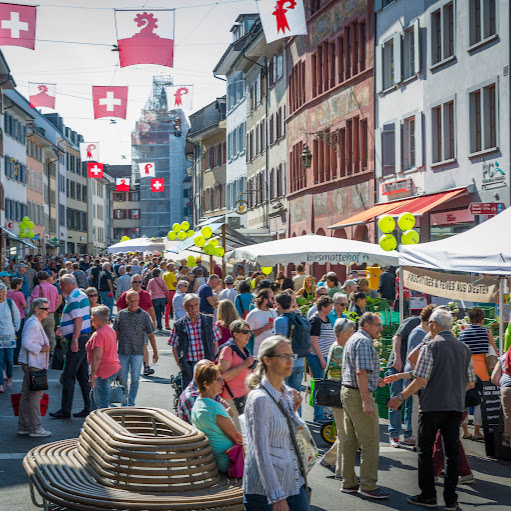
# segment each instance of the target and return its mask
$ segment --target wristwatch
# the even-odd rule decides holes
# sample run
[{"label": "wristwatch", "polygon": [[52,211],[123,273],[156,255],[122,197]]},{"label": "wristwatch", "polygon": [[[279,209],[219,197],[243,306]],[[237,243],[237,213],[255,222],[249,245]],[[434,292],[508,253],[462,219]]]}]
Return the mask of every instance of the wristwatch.
[{"label": "wristwatch", "polygon": [[399,393],[397,397],[403,402],[405,399],[402,395],[402,393]]},{"label": "wristwatch", "polygon": [[78,339],[72,339],[71,343],[72,341],[72,343],[77,342],[78,342]]}]

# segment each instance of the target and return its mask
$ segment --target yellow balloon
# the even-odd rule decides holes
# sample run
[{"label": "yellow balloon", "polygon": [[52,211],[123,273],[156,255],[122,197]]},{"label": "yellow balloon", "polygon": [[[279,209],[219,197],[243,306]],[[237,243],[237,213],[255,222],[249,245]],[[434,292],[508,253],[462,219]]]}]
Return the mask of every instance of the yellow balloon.
[{"label": "yellow balloon", "polygon": [[406,212],[401,214],[398,218],[398,224],[399,228],[403,231],[407,231],[413,229],[416,221],[414,215],[410,213]]},{"label": "yellow balloon", "polygon": [[378,221],[378,226],[380,230],[384,233],[390,233],[395,230],[395,222],[394,218],[389,215],[388,215],[381,217]]},{"label": "yellow balloon", "polygon": [[224,248],[222,247],[216,247],[214,250],[214,255],[218,257],[223,257],[225,252]]},{"label": "yellow balloon", "polygon": [[20,231],[19,236],[22,238],[26,238],[27,236],[27,232],[25,231]]},{"label": "yellow balloon", "polygon": [[181,224],[181,229],[184,231],[186,231],[190,229],[190,223],[187,221],[183,221]]},{"label": "yellow balloon", "polygon": [[271,267],[261,267],[261,270],[263,274],[268,275],[272,273],[273,268]]},{"label": "yellow balloon", "polygon": [[203,249],[205,254],[208,255],[213,255],[213,254],[215,247],[214,247],[210,244],[208,243],[204,245]]},{"label": "yellow balloon", "polygon": [[182,240],[186,239],[186,233],[183,231],[179,231],[177,234],[178,239]]},{"label": "yellow balloon", "polygon": [[201,235],[206,239],[211,238],[211,237],[213,233],[211,227],[207,226],[206,226],[201,229]]},{"label": "yellow balloon", "polygon": [[177,232],[181,231],[181,224],[179,223],[174,223],[172,227],[172,229],[175,233],[179,233]]},{"label": "yellow balloon", "polygon": [[389,234],[385,234],[381,236],[379,240],[379,244],[382,249],[386,251],[391,251],[397,248],[397,241],[395,237],[393,235]]},{"label": "yellow balloon", "polygon": [[186,232],[186,236],[187,238],[193,236],[195,232],[193,230],[189,230]]},{"label": "yellow balloon", "polygon": [[173,241],[176,240],[177,236],[177,234],[172,230],[173,231],[169,231],[168,236],[169,240]]},{"label": "yellow balloon", "polygon": [[420,240],[419,239],[419,234],[416,230],[411,229],[404,232],[401,237],[401,242],[403,245],[418,244]]},{"label": "yellow balloon", "polygon": [[187,265],[190,267],[194,267],[196,263],[196,261],[194,257],[192,256],[188,256],[187,261]]},{"label": "yellow balloon", "polygon": [[33,239],[35,235],[34,231],[33,230],[29,230],[27,234],[27,235],[29,239]]},{"label": "yellow balloon", "polygon": [[210,244],[214,247],[218,247],[219,245],[219,240],[217,238],[213,238],[209,240],[209,244]]},{"label": "yellow balloon", "polygon": [[196,236],[194,240],[194,244],[199,247],[203,247],[204,246],[206,242],[203,236]]}]

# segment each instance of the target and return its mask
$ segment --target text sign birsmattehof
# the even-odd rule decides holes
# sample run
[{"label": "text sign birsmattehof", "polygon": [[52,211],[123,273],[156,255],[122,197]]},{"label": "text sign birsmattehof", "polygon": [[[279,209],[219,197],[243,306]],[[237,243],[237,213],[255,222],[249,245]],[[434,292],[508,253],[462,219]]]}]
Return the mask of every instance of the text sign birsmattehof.
[{"label": "text sign birsmattehof", "polygon": [[420,268],[408,267],[404,267],[403,272],[404,278],[403,282],[405,287],[417,291],[436,296],[459,300],[487,303],[494,303],[498,301],[498,278],[486,276],[469,276],[443,273]]}]

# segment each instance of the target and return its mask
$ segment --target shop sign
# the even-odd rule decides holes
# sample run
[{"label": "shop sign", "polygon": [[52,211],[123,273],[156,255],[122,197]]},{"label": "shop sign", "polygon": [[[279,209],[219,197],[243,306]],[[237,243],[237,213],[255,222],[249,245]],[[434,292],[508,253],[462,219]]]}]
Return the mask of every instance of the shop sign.
[{"label": "shop sign", "polygon": [[456,210],[448,212],[438,213],[430,213],[430,225],[435,226],[441,226],[453,224],[466,223],[471,223],[475,221],[475,218],[468,209],[466,210]]},{"label": "shop sign", "polygon": [[496,160],[495,162],[483,163],[482,166],[482,188],[489,187],[496,184],[505,184],[506,177],[504,172],[499,166],[499,164]]},{"label": "shop sign", "polygon": [[487,276],[470,276],[450,274],[419,268],[408,267],[403,267],[403,283],[406,288],[428,294],[453,300],[458,300],[487,303],[496,303],[498,300],[498,278]]},{"label": "shop sign", "polygon": [[469,212],[473,215],[495,215],[501,213],[505,208],[504,203],[497,203],[471,203],[469,207]]},{"label": "shop sign", "polygon": [[407,192],[412,193],[412,179],[402,179],[400,180],[393,181],[382,183],[382,190],[381,195],[389,195],[403,192]]}]

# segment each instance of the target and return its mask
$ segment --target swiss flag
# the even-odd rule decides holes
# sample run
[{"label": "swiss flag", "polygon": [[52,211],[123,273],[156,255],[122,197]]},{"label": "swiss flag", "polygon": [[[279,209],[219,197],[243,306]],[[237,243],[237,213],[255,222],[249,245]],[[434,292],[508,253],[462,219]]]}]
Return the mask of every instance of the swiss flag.
[{"label": "swiss flag", "polygon": [[179,108],[185,110],[192,110],[193,90],[192,86],[170,86],[166,88],[168,109],[172,109]]},{"label": "swiss flag", "polygon": [[19,46],[34,50],[35,45],[36,23],[36,7],[16,4],[0,3],[0,45],[9,46]]},{"label": "swiss flag", "polygon": [[91,178],[103,178],[103,164],[101,163],[95,163],[89,162],[87,163],[88,173],[88,177]]},{"label": "swiss flag", "polygon": [[29,82],[29,96],[30,104],[31,108],[46,107],[54,109],[55,107],[56,84],[41,83],[37,83]]},{"label": "swiss flag", "polygon": [[123,67],[140,64],[152,64],[173,67],[174,39],[174,9],[148,10],[133,10],[115,10],[115,16],[120,62],[120,66]]},{"label": "swiss flag", "polygon": [[258,0],[257,4],[264,33],[267,44],[279,39],[291,36],[307,34],[304,4],[304,0]]},{"label": "swiss flag", "polygon": [[129,191],[130,185],[130,178],[116,178],[116,191],[120,191],[121,192],[125,191]]},{"label": "swiss flag", "polygon": [[99,86],[93,86],[93,96],[94,118],[113,117],[124,119],[126,119],[128,90],[128,87],[122,86],[115,87]]},{"label": "swiss flag", "polygon": [[151,179],[151,192],[163,192],[164,190],[164,179],[162,178],[154,178],[156,179]]}]

